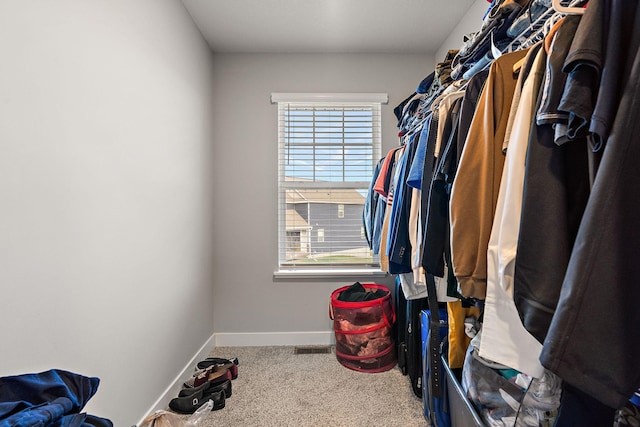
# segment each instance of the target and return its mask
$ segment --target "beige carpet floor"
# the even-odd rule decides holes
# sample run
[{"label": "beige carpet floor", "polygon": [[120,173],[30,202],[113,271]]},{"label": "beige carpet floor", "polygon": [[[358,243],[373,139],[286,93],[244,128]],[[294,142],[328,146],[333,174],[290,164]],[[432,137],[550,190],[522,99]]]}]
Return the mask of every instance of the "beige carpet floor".
[{"label": "beige carpet floor", "polygon": [[339,364],[334,353],[328,354],[295,354],[294,347],[218,347],[211,356],[228,358],[239,357],[239,375],[232,383],[233,395],[227,400],[225,409],[210,412],[197,427],[269,427],[273,426],[322,427],[365,427],[369,426],[392,427],[422,427],[428,425],[423,415],[422,402],[412,393],[408,376],[403,376],[397,367],[382,373],[361,373],[346,368]]}]

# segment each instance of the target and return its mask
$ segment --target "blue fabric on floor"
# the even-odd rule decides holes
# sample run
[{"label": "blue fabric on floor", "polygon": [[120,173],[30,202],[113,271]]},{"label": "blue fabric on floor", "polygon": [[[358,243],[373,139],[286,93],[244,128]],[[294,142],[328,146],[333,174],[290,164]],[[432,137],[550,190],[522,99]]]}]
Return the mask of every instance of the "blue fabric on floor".
[{"label": "blue fabric on floor", "polygon": [[4,377],[0,377],[0,427],[43,426],[77,427],[84,426],[113,426],[109,420],[79,413],[89,400],[96,393],[100,380],[95,377],[87,377],[67,371],[53,369],[45,372]]}]

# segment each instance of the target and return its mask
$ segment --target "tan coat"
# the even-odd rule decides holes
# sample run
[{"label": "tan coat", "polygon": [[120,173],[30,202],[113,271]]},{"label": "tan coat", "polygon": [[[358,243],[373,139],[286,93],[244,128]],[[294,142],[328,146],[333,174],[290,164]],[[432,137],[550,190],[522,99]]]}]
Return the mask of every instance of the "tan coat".
[{"label": "tan coat", "polygon": [[487,262],[487,248],[493,222],[505,156],[502,149],[510,110],[518,77],[513,68],[514,64],[524,57],[528,49],[506,54],[495,60],[490,69],[488,78],[479,100],[475,114],[472,120],[452,189],[450,210],[452,266],[463,296],[484,299],[486,294]]}]

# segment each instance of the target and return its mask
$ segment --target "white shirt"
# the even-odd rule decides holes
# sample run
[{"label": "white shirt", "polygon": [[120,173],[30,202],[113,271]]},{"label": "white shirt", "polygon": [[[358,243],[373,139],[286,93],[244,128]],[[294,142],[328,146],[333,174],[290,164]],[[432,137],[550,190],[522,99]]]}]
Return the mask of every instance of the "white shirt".
[{"label": "white shirt", "polygon": [[500,186],[495,216],[489,241],[487,257],[487,285],[483,329],[479,353],[481,357],[503,364],[533,377],[541,377],[545,371],[539,361],[542,345],[523,327],[513,299],[513,280],[522,206],[526,156],[537,96],[542,78],[546,56],[542,46],[536,55],[531,71],[524,84],[513,123]]}]

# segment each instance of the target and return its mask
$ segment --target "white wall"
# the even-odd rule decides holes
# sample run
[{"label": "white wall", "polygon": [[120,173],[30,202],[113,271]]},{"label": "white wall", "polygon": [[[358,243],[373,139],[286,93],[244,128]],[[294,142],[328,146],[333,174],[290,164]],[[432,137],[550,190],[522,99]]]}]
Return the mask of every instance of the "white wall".
[{"label": "white wall", "polygon": [[0,376],[59,368],[101,378],[101,385],[85,411],[111,419],[116,426],[131,426],[141,417],[213,333],[212,219],[214,187],[210,176],[222,157],[212,157],[212,56],[180,2],[172,0],[98,0],[14,1],[0,1],[0,51],[3,55],[0,82],[0,296]]},{"label": "white wall", "polygon": [[435,54],[434,59],[435,63],[442,62],[444,59],[448,50],[458,50],[463,45],[464,35],[479,31],[482,24],[482,19],[486,11],[488,10],[490,3],[485,0],[476,0],[471,5],[468,11],[452,31]]},{"label": "white wall", "polygon": [[214,270],[216,287],[213,305],[216,333],[254,333],[331,331],[328,309],[330,293],[338,287],[352,283],[358,278],[311,282],[299,281],[276,282],[272,277],[277,265],[277,106],[270,104],[270,93],[275,92],[385,92],[389,94],[389,104],[383,107],[383,153],[399,143],[393,108],[414,91],[418,83],[435,68],[430,55],[354,54],[317,55],[308,54],[215,54],[214,88],[216,104],[213,122],[216,144],[216,167],[214,172],[217,185]]}]

